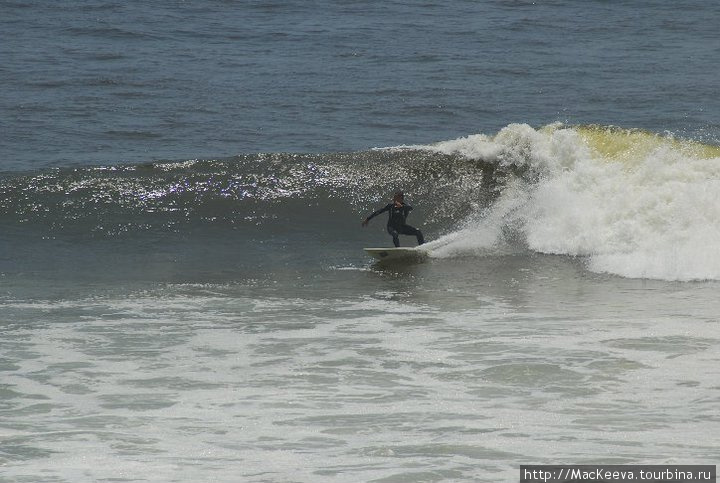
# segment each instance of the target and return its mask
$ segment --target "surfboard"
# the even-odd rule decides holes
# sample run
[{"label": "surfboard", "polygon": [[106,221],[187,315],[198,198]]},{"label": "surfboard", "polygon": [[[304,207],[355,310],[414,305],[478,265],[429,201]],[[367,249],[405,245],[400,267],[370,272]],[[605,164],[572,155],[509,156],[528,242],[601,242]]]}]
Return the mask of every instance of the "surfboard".
[{"label": "surfboard", "polygon": [[412,261],[419,262],[428,258],[428,252],[424,250],[413,247],[401,247],[397,248],[364,248],[364,251],[376,259],[383,262],[390,261]]}]

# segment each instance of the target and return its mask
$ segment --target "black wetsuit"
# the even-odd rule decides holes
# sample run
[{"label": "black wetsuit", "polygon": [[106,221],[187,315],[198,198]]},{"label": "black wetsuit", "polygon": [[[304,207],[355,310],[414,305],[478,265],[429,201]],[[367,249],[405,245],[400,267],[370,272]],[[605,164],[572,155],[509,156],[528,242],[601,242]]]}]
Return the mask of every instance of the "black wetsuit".
[{"label": "black wetsuit", "polygon": [[367,219],[368,221],[374,217],[384,212],[389,211],[389,216],[387,226],[387,231],[393,238],[393,242],[396,248],[400,246],[399,239],[399,235],[412,235],[416,236],[419,245],[424,243],[424,239],[421,231],[411,226],[406,224],[406,219],[408,215],[413,208],[409,205],[404,204],[398,208],[393,202],[372,213]]}]

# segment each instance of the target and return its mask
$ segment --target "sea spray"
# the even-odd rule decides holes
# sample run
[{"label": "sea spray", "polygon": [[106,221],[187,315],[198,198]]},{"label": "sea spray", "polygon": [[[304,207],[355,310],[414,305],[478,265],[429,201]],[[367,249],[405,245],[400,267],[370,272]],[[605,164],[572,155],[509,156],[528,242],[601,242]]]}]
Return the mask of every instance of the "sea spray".
[{"label": "sea spray", "polygon": [[716,242],[720,234],[720,148],[641,131],[597,126],[567,127],[555,124],[538,130],[526,125],[509,125],[493,137],[475,136],[436,144],[425,148],[448,154],[455,153],[466,157],[483,156],[484,161],[518,168],[519,179],[506,183],[498,198],[480,216],[470,217],[459,230],[437,241],[434,256],[455,256],[507,245],[507,232],[531,250],[543,253],[585,257],[590,270],[632,277],[677,280],[720,279],[720,247]]}]

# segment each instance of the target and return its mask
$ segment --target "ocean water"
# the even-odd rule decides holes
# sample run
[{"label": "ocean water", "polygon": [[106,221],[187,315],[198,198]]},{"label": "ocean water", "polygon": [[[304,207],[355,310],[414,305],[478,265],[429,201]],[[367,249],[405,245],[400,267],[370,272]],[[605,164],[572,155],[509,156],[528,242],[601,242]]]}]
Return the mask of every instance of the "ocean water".
[{"label": "ocean water", "polygon": [[[518,482],[520,464],[715,464],[720,456],[720,300],[720,126],[718,5],[698,1],[272,2],[0,1],[0,482]],[[428,259],[422,263],[374,264],[361,248],[391,244],[381,217],[363,229],[359,222],[400,188],[414,208],[408,222],[424,230]]]}]

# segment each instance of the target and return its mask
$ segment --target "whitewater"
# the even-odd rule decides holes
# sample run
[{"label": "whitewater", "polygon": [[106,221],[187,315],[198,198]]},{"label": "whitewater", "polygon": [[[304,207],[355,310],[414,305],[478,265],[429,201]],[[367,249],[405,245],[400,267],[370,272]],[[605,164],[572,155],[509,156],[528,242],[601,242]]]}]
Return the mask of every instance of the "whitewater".
[{"label": "whitewater", "polygon": [[493,205],[471,219],[462,230],[437,240],[432,247],[435,256],[453,256],[491,249],[503,243],[503,227],[512,227],[530,249],[542,253],[584,257],[590,270],[629,277],[687,281],[717,279],[720,275],[720,249],[714,241],[720,233],[720,148],[645,132],[598,126],[571,128],[553,125],[537,130],[525,125],[511,125],[492,137],[480,135],[440,143],[424,148],[447,154],[458,154],[464,157],[524,169],[524,176],[511,182]]}]

